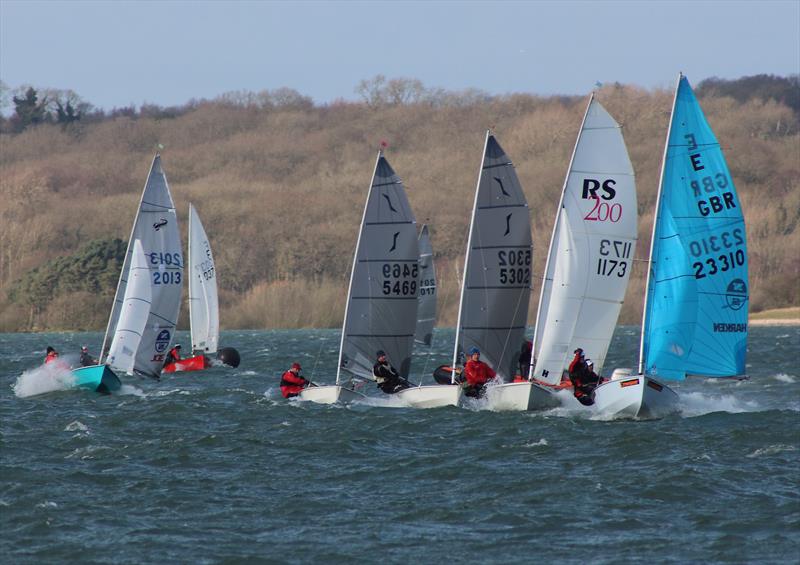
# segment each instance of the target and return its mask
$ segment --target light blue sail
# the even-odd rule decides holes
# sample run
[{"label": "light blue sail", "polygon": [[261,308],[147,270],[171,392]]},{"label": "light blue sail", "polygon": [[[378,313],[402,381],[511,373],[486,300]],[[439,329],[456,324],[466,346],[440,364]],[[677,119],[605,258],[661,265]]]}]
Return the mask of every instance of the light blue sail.
[{"label": "light blue sail", "polygon": [[641,369],[646,374],[679,381],[689,374],[718,377],[744,375],[747,337],[749,283],[745,225],[739,199],[719,144],[704,115],[686,78],[680,75],[677,88],[665,155],[654,229],[643,328]]}]

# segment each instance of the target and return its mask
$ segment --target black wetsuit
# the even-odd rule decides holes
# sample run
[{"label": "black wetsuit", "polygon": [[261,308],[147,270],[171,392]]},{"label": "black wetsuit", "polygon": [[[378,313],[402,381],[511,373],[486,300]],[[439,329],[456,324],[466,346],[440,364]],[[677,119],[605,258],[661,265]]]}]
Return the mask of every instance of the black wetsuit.
[{"label": "black wetsuit", "polygon": [[92,366],[97,364],[97,360],[91,357],[88,352],[81,352],[79,362],[82,367]]},{"label": "black wetsuit", "polygon": [[373,368],[373,374],[376,378],[377,385],[385,394],[392,394],[410,387],[410,383],[399,375],[395,368],[388,363],[383,363],[377,362]]}]

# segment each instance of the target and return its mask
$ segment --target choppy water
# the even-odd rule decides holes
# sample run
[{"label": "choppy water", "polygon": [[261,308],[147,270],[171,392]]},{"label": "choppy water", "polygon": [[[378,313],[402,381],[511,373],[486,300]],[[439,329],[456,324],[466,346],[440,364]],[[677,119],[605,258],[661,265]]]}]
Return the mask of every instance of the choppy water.
[{"label": "choppy water", "polygon": [[[160,382],[128,378],[121,394],[106,396],[75,390],[42,391],[65,387],[56,376],[25,372],[40,363],[47,345],[75,353],[84,342],[97,352],[101,334],[0,335],[0,552],[3,562],[226,563],[244,562],[389,563],[492,562],[797,562],[800,552],[800,328],[751,328],[748,381],[694,380],[675,386],[682,398],[683,414],[648,422],[591,420],[576,402],[546,413],[502,413],[452,408],[423,411],[393,407],[382,401],[346,407],[283,401],[277,388],[278,376],[294,359],[302,363],[307,375],[325,383],[336,365],[338,331],[225,332],[221,342],[237,347],[244,357],[241,367],[167,376]],[[638,329],[622,327],[617,330],[607,367],[634,365],[638,343]],[[436,333],[433,354],[416,358],[416,370],[428,372],[448,359],[452,330]]]}]

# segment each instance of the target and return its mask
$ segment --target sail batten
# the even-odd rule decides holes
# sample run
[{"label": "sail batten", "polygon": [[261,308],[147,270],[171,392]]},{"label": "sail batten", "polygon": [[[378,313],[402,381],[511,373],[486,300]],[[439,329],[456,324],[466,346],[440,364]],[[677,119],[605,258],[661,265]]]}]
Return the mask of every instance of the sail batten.
[{"label": "sail batten", "polygon": [[702,111],[686,78],[679,74],[663,161],[653,231],[642,332],[640,370],[646,374],[679,381],[688,374],[715,377],[737,376],[745,373],[749,292],[746,229],[739,199],[721,148]]}]

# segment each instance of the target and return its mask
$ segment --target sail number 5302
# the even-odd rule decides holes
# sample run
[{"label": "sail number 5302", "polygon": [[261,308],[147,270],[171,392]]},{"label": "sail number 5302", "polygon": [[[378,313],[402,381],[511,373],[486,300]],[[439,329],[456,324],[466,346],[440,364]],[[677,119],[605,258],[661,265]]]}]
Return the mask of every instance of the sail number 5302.
[{"label": "sail number 5302", "polygon": [[499,269],[499,280],[500,284],[530,284],[530,277],[531,253],[531,249],[510,249],[506,250],[501,250],[497,253]]}]

